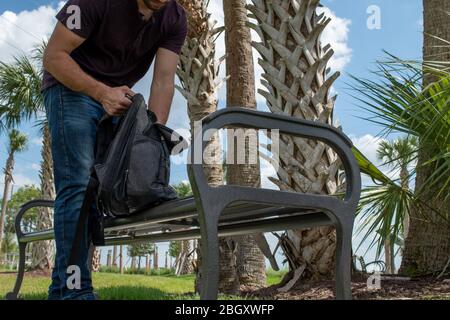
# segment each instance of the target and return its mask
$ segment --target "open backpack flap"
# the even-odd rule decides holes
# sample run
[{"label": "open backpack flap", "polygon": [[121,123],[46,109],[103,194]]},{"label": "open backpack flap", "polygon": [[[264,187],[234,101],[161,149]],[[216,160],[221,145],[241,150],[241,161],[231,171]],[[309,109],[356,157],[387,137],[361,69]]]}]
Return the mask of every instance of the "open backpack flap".
[{"label": "open backpack flap", "polygon": [[114,217],[127,216],[149,208],[165,201],[177,199],[176,191],[169,185],[170,175],[170,155],[176,155],[188,148],[188,144],[181,136],[171,129],[163,125],[156,123],[156,117],[154,113],[149,111],[142,95],[138,94],[132,98],[132,104],[126,114],[118,118],[106,116],[100,121],[97,130],[97,138],[95,150],[95,161],[81,210],[71,254],[70,262],[76,261],[78,244],[82,241],[86,221],[89,221],[89,234],[94,245],[104,245],[103,220],[105,216]]}]

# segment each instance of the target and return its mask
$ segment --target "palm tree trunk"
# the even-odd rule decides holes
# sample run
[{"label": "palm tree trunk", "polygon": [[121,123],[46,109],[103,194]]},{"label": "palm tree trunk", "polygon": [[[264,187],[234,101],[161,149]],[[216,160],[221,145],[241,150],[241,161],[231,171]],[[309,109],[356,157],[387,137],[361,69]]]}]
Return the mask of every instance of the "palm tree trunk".
[{"label": "palm tree trunk", "polygon": [[384,245],[385,254],[386,272],[388,274],[394,274],[395,272],[394,256],[393,251],[393,246],[392,246],[390,237],[389,237],[385,240]]},{"label": "palm tree trunk", "polygon": [[112,265],[115,267],[117,267],[117,246],[113,246],[113,252]]},{"label": "palm tree trunk", "polygon": [[[226,62],[226,69],[228,78],[227,85],[227,107],[239,107],[256,109],[254,69],[250,30],[247,24],[248,20],[245,0],[224,0],[223,4],[225,28]],[[263,287],[266,283],[264,256],[258,247],[253,234],[236,238],[237,244],[237,271],[228,273],[229,278],[237,276],[239,281],[239,285],[243,287]],[[232,163],[227,165],[227,184],[246,186],[257,188],[261,187],[260,178],[259,157],[255,163],[238,164],[237,156],[239,152],[236,141],[230,141],[234,149]],[[250,136],[244,150],[244,159],[251,159],[251,155],[258,155],[258,143],[252,145],[250,141],[258,141],[257,131],[251,129],[242,131],[243,137]]]},{"label": "palm tree trunk", "polygon": [[[443,185],[438,184],[431,188],[427,188],[421,195],[420,200],[432,208],[439,211],[439,215],[430,210],[429,212],[423,212],[418,208],[412,208],[408,236],[405,242],[405,247],[400,272],[409,276],[437,273],[443,270],[450,256],[450,224],[443,219],[441,215],[450,216],[450,207],[445,200],[445,192],[438,196],[439,192]],[[450,62],[450,53],[447,46],[438,38],[450,41],[450,1],[432,0],[424,0],[424,44],[423,53],[425,61],[441,61]],[[420,143],[415,187],[416,191],[422,189],[426,180],[433,174],[433,169],[428,166],[422,166],[436,154],[426,143]],[[437,80],[425,72],[423,85],[426,86]],[[442,183],[448,178],[444,177]]]},{"label": "palm tree trunk", "polygon": [[[259,62],[264,71],[262,83],[268,90],[259,90],[260,94],[266,98],[267,104],[271,112],[299,118],[332,124],[332,114],[336,97],[330,97],[329,93],[333,82],[340,76],[337,72],[329,76],[326,66],[334,52],[328,44],[323,48],[319,40],[322,31],[331,20],[315,13],[320,0],[299,1],[269,0],[252,0],[253,4],[248,6],[252,17],[258,22],[250,26],[260,35],[261,42],[252,43],[262,56]],[[280,134],[280,166],[277,179],[271,179],[281,190],[319,194],[335,194],[339,187],[338,171],[341,166],[340,160],[332,149],[320,142]],[[311,229],[290,230],[282,238],[281,245],[291,268],[288,277],[318,278],[332,276],[336,241],[334,228],[328,227]]]},{"label": "palm tree trunk", "polygon": [[264,256],[259,248],[254,235],[245,235],[239,237],[236,239],[238,246],[236,262],[239,279],[240,289],[245,291],[260,288],[266,286],[266,269]]},{"label": "palm tree trunk", "polygon": [[[400,179],[402,188],[407,189],[409,189],[409,175],[408,168],[406,167],[402,167],[400,173]],[[403,240],[407,239],[409,228],[410,222],[410,218],[409,214],[405,214],[404,218],[403,219]]]},{"label": "palm tree trunk", "polygon": [[123,245],[120,245],[119,254],[120,255],[119,259],[120,263],[119,261],[120,267],[120,274],[123,274],[124,272],[123,254]]},{"label": "palm tree trunk", "polygon": [[[43,145],[41,151],[42,160],[40,174],[42,199],[55,200],[55,195],[53,175],[53,163],[51,153],[51,148],[50,135],[48,126],[44,126],[43,131]],[[41,241],[33,244],[31,270],[40,270],[48,272],[53,268],[53,257],[54,247],[52,241]],[[38,230],[44,230],[52,228],[52,210],[49,208],[41,208],[38,212],[37,226]]]},{"label": "palm tree trunk", "polygon": [[5,222],[6,213],[7,209],[10,191],[11,186],[11,182],[13,181],[12,175],[14,166],[14,158],[13,154],[9,154],[6,164],[6,167],[4,173],[5,173],[5,177],[4,182],[5,180],[4,191],[2,201],[1,213],[0,220],[0,253],[2,249],[2,242],[4,234]]},{"label": "palm tree trunk", "polygon": [[181,266],[181,270],[180,274],[184,275],[189,274],[191,274],[193,270],[193,266],[192,265],[190,256],[189,256],[191,249],[190,241],[188,240],[184,240],[183,243],[182,247],[183,249],[183,262]]},{"label": "palm tree trunk", "polygon": [[159,266],[158,261],[158,248],[155,244],[154,248],[154,252],[153,267],[155,270],[158,270]]},{"label": "palm tree trunk", "polygon": [[101,263],[100,258],[101,260],[101,251],[100,251],[95,247],[91,249],[93,250],[93,252],[92,256],[91,269],[92,272],[98,272],[100,271]]},{"label": "palm tree trunk", "polygon": [[[183,240],[185,241],[180,241],[180,251],[176,260],[177,261],[176,266],[175,274],[179,276],[180,275],[192,274],[193,268],[189,254],[191,249],[190,242],[189,240]],[[166,256],[166,266],[167,264],[167,254]]]},{"label": "palm tree trunk", "polygon": [[[210,23],[205,0],[178,0],[187,12],[189,25],[187,39],[181,53],[179,67],[177,73],[182,86],[177,88],[187,100],[188,104],[188,113],[192,130],[194,127],[194,123],[200,120],[205,116],[217,110],[217,92],[221,85],[218,78],[220,62],[215,59],[215,36],[221,29],[214,29],[214,25]],[[204,165],[205,174],[210,185],[217,186],[223,184],[223,172],[220,157],[221,152],[218,135],[213,135],[208,143],[208,150],[210,150],[210,158],[203,160],[210,164]],[[197,273],[195,286],[197,293],[201,287],[202,276],[201,275],[201,268],[196,268]],[[201,264],[200,246],[197,246],[197,267]],[[221,278],[224,274],[223,269],[220,270]],[[219,285],[221,292],[225,291],[223,287]]]}]

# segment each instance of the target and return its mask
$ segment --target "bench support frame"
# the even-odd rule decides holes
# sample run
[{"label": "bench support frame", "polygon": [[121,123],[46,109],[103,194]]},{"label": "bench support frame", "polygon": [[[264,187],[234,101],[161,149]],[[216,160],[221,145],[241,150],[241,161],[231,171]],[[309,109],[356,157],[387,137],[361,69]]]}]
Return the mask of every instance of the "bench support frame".
[{"label": "bench support frame", "polygon": [[[223,209],[234,202],[241,201],[276,204],[288,206],[294,206],[316,208],[323,210],[333,222],[336,228],[337,239],[336,256],[336,283],[335,287],[337,299],[351,300],[351,264],[352,234],[356,209],[360,197],[361,181],[359,169],[351,150],[352,144],[343,133],[328,125],[285,116],[239,108],[228,108],[214,113],[204,118],[202,122],[202,132],[193,137],[193,141],[190,151],[190,157],[191,163],[188,167],[188,173],[197,205],[202,235],[201,241],[202,257],[208,263],[202,263],[202,285],[201,298],[208,300],[217,299],[219,274],[218,221]],[[196,148],[202,146],[201,151],[206,149],[208,140],[203,139],[207,130],[216,130],[230,126],[260,129],[278,130],[282,133],[319,140],[326,143],[336,151],[340,158],[345,169],[347,189],[343,201],[329,196],[304,194],[269,190],[229,185],[214,187],[209,186],[204,171],[202,162],[198,163]]]}]

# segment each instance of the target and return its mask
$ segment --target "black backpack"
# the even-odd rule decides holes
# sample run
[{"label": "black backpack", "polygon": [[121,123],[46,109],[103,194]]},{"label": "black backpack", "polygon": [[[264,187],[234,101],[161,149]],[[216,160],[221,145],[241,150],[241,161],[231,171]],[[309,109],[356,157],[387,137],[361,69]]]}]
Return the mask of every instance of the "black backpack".
[{"label": "black backpack", "polygon": [[[142,95],[138,94],[132,97],[132,104],[126,114],[118,118],[104,116],[97,127],[97,136],[95,152],[95,163],[91,171],[91,175],[80,214],[72,249],[69,265],[76,261],[78,246],[82,237],[87,220],[93,245],[104,245],[103,220],[105,216],[113,217],[127,216],[149,208],[165,201],[177,199],[176,191],[169,185],[170,175],[170,155],[182,152],[188,145],[182,137],[166,126],[156,123],[156,117],[154,113],[148,110]],[[97,206],[98,211],[93,211],[92,209],[94,202]],[[93,212],[97,214],[89,214]]]}]

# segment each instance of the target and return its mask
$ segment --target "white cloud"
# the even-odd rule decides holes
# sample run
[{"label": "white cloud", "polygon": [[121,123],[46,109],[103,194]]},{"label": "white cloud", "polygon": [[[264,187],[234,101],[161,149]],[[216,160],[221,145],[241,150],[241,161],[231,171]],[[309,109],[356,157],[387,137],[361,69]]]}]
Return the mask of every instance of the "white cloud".
[{"label": "white cloud", "polygon": [[32,144],[33,144],[37,146],[41,147],[43,143],[43,141],[42,137],[36,137],[31,140]]},{"label": "white cloud", "polygon": [[41,169],[41,165],[37,163],[33,163],[32,165],[31,163],[31,168],[34,170],[39,171]]},{"label": "white cloud", "polygon": [[274,183],[269,180],[269,177],[272,177],[277,178],[277,174],[275,169],[273,165],[264,159],[261,159],[260,169],[261,177],[261,187],[267,189],[273,189],[278,190],[279,188]]},{"label": "white cloud", "polygon": [[332,11],[326,7],[322,7],[324,8],[319,8],[319,12],[324,12],[327,17],[331,18],[331,21],[325,29],[322,35],[321,40],[324,46],[330,44],[335,53],[328,65],[332,70],[337,71],[342,71],[345,67],[351,60],[352,52],[348,45],[349,31],[349,27],[351,24],[351,20],[344,18],[339,17]]},{"label": "white cloud", "polygon": [[21,187],[27,185],[39,185],[39,181],[31,178],[27,175],[20,173],[18,173],[13,175],[14,183],[17,187]]},{"label": "white cloud", "polygon": [[[57,12],[57,8],[50,5],[46,5],[30,11],[24,11],[17,13],[6,11],[0,15],[0,61],[11,61],[12,57],[15,55],[32,50],[35,45],[48,38],[53,29],[55,22],[54,16]],[[61,7],[61,2],[57,7]]]},{"label": "white cloud", "polygon": [[367,134],[366,135],[358,137],[351,137],[351,139],[354,144],[370,161],[376,165],[381,165],[381,163],[377,158],[376,154],[380,143],[385,140],[381,138],[372,136],[373,135]]}]

